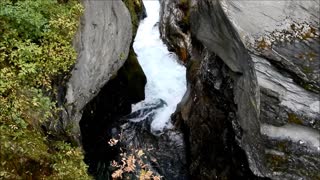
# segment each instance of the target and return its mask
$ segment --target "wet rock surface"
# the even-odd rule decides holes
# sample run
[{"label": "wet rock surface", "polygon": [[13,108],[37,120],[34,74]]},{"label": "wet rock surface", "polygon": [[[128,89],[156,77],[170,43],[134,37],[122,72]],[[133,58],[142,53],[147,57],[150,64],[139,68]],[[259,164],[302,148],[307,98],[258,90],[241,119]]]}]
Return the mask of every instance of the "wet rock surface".
[{"label": "wet rock surface", "polygon": [[[240,129],[236,118],[236,106],[233,101],[233,82],[232,77],[227,74],[231,70],[223,63],[221,59],[213,54],[210,54],[207,50],[203,50],[202,62],[191,60],[188,65],[188,89],[174,116],[175,124],[184,134],[187,146],[187,155],[191,179],[214,179],[225,178],[229,179],[236,178],[240,178],[251,179],[255,178],[248,167],[245,153],[237,144],[236,135],[241,139],[242,131],[234,132],[233,127]],[[206,68],[210,68],[209,72]]]},{"label": "wet rock surface", "polygon": [[[130,177],[130,179],[138,179],[146,165],[154,174],[170,180],[181,179],[188,179],[188,172],[185,154],[185,146],[182,133],[177,130],[168,129],[158,134],[154,133],[150,129],[154,114],[157,109],[162,108],[167,105],[164,101],[160,99],[149,105],[149,107],[131,113],[125,116],[123,115],[131,111],[131,106],[126,106],[128,102],[124,104],[117,104],[125,99],[116,98],[122,96],[115,96],[113,99],[103,94],[106,93],[111,93],[116,86],[119,79],[113,79],[102,90],[102,95],[98,95],[87,107],[83,114],[83,118],[80,122],[82,132],[86,132],[83,136],[84,149],[86,152],[85,161],[89,166],[89,172],[97,179],[110,179],[112,173],[116,170],[112,170],[111,161],[121,162],[122,158],[121,153],[137,156],[137,152],[143,152],[143,166],[137,165],[134,170],[135,175],[123,173],[123,177]],[[111,139],[120,140],[116,145],[112,146],[107,142]],[[118,92],[122,94],[124,92]]]},{"label": "wet rock surface", "polygon": [[144,89],[146,82],[146,78],[132,50],[131,50],[129,58],[117,73],[118,74],[106,84],[92,101],[85,106],[80,124],[82,137],[82,142],[85,153],[85,161],[89,166],[89,171],[95,178],[110,178],[111,176],[109,168],[110,162],[120,155],[119,148],[115,147],[110,147],[107,142],[114,137],[113,127],[118,127],[125,122],[121,121],[122,117],[131,113],[131,105],[145,99]]},{"label": "wet rock surface", "polygon": [[[189,54],[186,61],[188,82],[188,90],[174,116],[176,126],[180,128],[185,136],[189,161],[189,169],[192,178],[213,179],[243,177],[250,179],[255,179],[259,177],[268,177],[274,179],[315,179],[319,178],[320,148],[319,125],[320,119],[319,82],[319,2],[313,1],[302,2],[298,1],[219,1],[215,0],[193,1],[162,0],[162,5],[160,30],[164,41],[169,48],[177,52],[181,48],[187,48]],[[188,18],[189,29],[179,24],[184,18]],[[187,4],[188,8],[181,9],[181,2]]]},{"label": "wet rock surface", "polygon": [[[185,153],[186,148],[184,142],[183,135],[180,131],[172,129],[166,129],[161,132],[152,132],[151,128],[151,124],[154,116],[153,112],[159,108],[161,108],[165,105],[164,101],[160,99],[159,101],[155,102],[155,104],[151,104],[152,108],[145,109],[145,113],[147,113],[147,116],[142,116],[147,118],[141,119],[141,113],[134,112],[129,115],[127,120],[128,122],[122,125],[119,129],[121,132],[121,141],[124,148],[128,150],[137,149],[142,150],[149,159],[146,163],[150,165],[152,171],[160,175],[165,179],[173,180],[178,179],[188,179],[188,172]],[[134,121],[135,117],[141,120],[139,121]]]},{"label": "wet rock surface", "polygon": [[167,106],[167,104],[164,100],[160,99],[159,99],[152,103],[145,103],[143,106],[143,108],[137,110],[128,115],[122,118],[133,122],[139,122],[144,123],[146,124],[148,128],[146,129],[151,132],[150,125],[156,113],[156,110],[165,106]]},{"label": "wet rock surface", "polygon": [[188,1],[181,1],[177,0],[173,1],[167,1],[162,0],[160,1],[161,7],[160,13],[162,17],[160,18],[159,22],[160,36],[165,44],[166,44],[169,50],[176,52],[182,62],[185,63],[188,58],[189,58],[191,49],[190,38],[190,33],[189,31],[190,27],[188,13],[189,5]]}]

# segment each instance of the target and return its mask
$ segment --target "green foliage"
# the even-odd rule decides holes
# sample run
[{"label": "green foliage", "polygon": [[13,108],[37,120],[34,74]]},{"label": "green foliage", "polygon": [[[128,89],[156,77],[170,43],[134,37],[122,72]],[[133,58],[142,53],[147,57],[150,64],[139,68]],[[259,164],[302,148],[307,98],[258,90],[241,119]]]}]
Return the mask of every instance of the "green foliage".
[{"label": "green foliage", "polygon": [[[51,88],[50,84],[53,77],[59,74],[68,72],[76,57],[75,51],[72,47],[71,42],[73,35],[77,29],[79,15],[81,14],[82,8],[80,4],[73,3],[67,4],[57,4],[54,0],[30,1],[19,1],[13,5],[9,3],[1,2],[0,7],[0,23],[2,35],[0,38],[0,64],[1,72],[0,76],[1,80],[0,93],[4,93],[12,88],[16,85],[26,85],[40,87]],[[54,9],[45,7],[55,7]]]},{"label": "green foliage", "polygon": [[76,53],[72,46],[72,39],[78,27],[79,18],[83,10],[82,5],[75,0],[69,0],[68,3],[60,4],[55,0],[20,0],[13,3],[9,0],[0,0],[0,133],[0,179],[90,179],[86,172],[86,166],[82,160],[83,156],[81,150],[66,143],[61,141],[53,141],[48,139],[45,133],[41,130],[41,126],[49,121],[55,119],[54,115],[57,111],[56,104],[51,98],[45,95],[53,92],[52,84],[55,77],[68,74],[76,58]]}]

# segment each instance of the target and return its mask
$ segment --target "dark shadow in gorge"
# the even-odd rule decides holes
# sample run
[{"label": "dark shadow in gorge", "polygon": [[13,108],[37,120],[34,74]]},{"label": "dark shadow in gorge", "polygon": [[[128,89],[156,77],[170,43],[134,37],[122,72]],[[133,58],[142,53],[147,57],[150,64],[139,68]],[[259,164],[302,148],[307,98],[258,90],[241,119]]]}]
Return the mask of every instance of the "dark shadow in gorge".
[{"label": "dark shadow in gorge", "polygon": [[[185,148],[181,132],[173,130],[168,130],[159,135],[155,135],[151,133],[150,127],[155,111],[159,108],[166,106],[166,102],[160,99],[149,105],[131,114],[131,105],[144,99],[145,96],[144,91],[146,80],[141,68],[137,63],[135,54],[131,50],[129,59],[119,71],[117,75],[104,86],[96,97],[84,108],[83,115],[80,123],[82,138],[82,142],[85,153],[85,161],[89,166],[89,173],[93,175],[96,179],[109,179],[113,170],[109,169],[110,161],[114,160],[118,162],[122,162],[119,156],[120,152],[120,146],[126,152],[130,154],[133,149],[140,149],[144,151],[148,160],[145,162],[154,173],[163,175],[167,179],[187,179],[188,174],[185,159]],[[109,146],[108,142],[112,137],[116,137],[121,133],[122,141],[115,146]],[[143,117],[147,115],[143,121],[135,123],[127,121],[130,119]],[[138,173],[141,169],[138,166],[136,170]],[[156,158],[156,162],[151,160]]]},{"label": "dark shadow in gorge", "polygon": [[144,89],[146,82],[146,78],[137,60],[136,55],[131,48],[129,56],[122,68],[118,72],[101,90],[97,96],[87,104],[83,111],[83,115],[80,123],[82,142],[83,148],[85,152],[85,157],[84,161],[89,165],[89,173],[93,175],[95,178],[99,179],[99,177],[106,179],[110,176],[107,169],[109,162],[119,155],[119,146],[110,147],[108,144],[109,139],[113,138],[115,133],[112,127],[116,127],[121,124],[120,119],[131,112],[131,105],[145,99]]}]

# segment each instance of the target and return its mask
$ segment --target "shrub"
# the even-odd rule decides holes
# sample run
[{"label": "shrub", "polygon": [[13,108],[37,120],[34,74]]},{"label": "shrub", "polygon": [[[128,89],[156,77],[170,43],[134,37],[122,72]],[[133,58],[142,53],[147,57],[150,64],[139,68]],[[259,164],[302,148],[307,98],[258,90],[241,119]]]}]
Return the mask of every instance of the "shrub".
[{"label": "shrub", "polygon": [[76,57],[76,53],[72,46],[72,39],[78,27],[79,18],[83,10],[82,5],[75,0],[69,0],[68,3],[60,4],[55,0],[0,0],[0,133],[0,179],[90,179],[86,171],[86,166],[82,160],[83,156],[81,150],[55,137],[56,140],[49,139],[47,136],[49,132],[43,132],[41,126],[46,122],[50,120],[54,120],[57,111],[56,104],[48,94],[55,94],[52,85],[55,77],[63,75],[67,75],[75,61]]},{"label": "shrub", "polygon": [[[149,158],[142,149],[138,149],[131,147],[127,149],[123,148],[125,149],[120,148],[121,152],[119,155],[120,155],[120,160],[118,161],[113,160],[110,164],[112,173],[111,176],[113,180],[122,179],[129,179],[150,180],[159,180],[163,177],[161,176],[155,172],[152,171],[151,165],[147,162],[151,162]],[[121,139],[117,140],[119,139],[112,138],[108,142],[110,146],[115,146]],[[121,134],[120,137],[122,136]]]}]

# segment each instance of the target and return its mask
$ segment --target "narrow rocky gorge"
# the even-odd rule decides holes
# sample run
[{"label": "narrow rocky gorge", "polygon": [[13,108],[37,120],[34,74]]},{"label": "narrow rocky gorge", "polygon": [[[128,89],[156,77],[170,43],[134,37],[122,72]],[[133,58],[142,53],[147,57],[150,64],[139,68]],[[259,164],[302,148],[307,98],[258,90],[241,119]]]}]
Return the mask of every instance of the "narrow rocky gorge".
[{"label": "narrow rocky gorge", "polygon": [[[320,62],[319,1],[277,1],[277,5],[272,1],[176,0],[144,1],[140,0],[102,1],[84,0],[85,12],[81,20],[81,25],[74,41],[78,54],[78,59],[73,69],[66,88],[64,111],[61,116],[62,122],[59,127],[51,127],[58,130],[61,125],[75,143],[81,144],[85,152],[85,161],[89,166],[89,172],[97,179],[110,179],[115,168],[111,165],[112,160],[121,161],[121,154],[143,152],[143,163],[135,165],[137,173],[123,174],[124,178],[135,179],[140,178],[138,174],[145,171],[144,167],[148,167],[155,177],[161,176],[165,179],[235,179],[239,178],[252,179],[320,179],[320,131],[319,68]],[[112,146],[107,142],[111,139],[119,140],[118,144]]]},{"label": "narrow rocky gorge", "polygon": [[119,155],[119,148],[109,148],[107,141],[113,137],[112,127],[117,126],[121,123],[120,119],[131,112],[131,105],[137,103],[145,98],[144,88],[147,81],[146,77],[137,59],[137,56],[132,46],[136,33],[139,21],[146,16],[144,6],[141,0],[131,1],[95,1],[85,0],[83,3],[86,9],[81,21],[81,25],[74,42],[76,48],[78,52],[78,59],[67,85],[66,95],[65,112],[62,117],[63,121],[62,126],[67,130],[72,137],[72,141],[79,143],[83,148],[85,152],[85,161],[89,166],[88,172],[96,178],[107,178],[112,177],[108,170],[109,162]]},{"label": "narrow rocky gorge", "polygon": [[166,179],[170,180],[255,179],[273,179],[316,180],[320,178],[320,0],[266,0],[262,1],[242,0],[0,0],[0,175],[0,179],[126,179],[153,180]]},{"label": "narrow rocky gorge", "polygon": [[[105,2],[85,1],[86,11],[82,19],[82,27],[77,35],[81,37],[74,42],[79,48],[79,57],[68,83],[67,94],[66,112],[63,118],[67,118],[71,125],[66,123],[65,127],[71,127],[71,134],[76,142],[80,142],[85,152],[85,161],[89,166],[89,173],[97,179],[109,179],[115,170],[110,163],[115,160],[121,162],[121,153],[135,153],[136,149],[144,152],[146,158],[144,162],[155,175],[171,177],[170,179],[187,178],[185,151],[181,132],[173,130],[170,120],[170,115],[174,112],[176,105],[181,99],[185,90],[185,68],[179,64],[176,57],[168,52],[166,47],[160,40],[158,27],[156,25],[159,18],[159,2],[147,2],[149,9],[149,16],[144,20],[146,16],[146,10],[142,1],[130,1],[111,1]],[[112,139],[121,140],[117,145],[111,146],[107,142]],[[137,166],[136,174],[142,173],[142,167]],[[138,29],[138,23],[142,20],[145,26]],[[148,74],[148,83],[145,75],[140,63]],[[160,68],[157,75],[154,68]],[[129,173],[123,176],[133,178]],[[110,12],[104,12],[105,8],[110,9]],[[112,41],[114,37],[114,43],[105,43]],[[107,20],[101,15],[108,16]],[[176,158],[169,158],[172,154]],[[127,41],[118,41],[123,38]],[[91,47],[89,42],[95,45]],[[92,63],[92,59],[97,62]],[[100,42],[102,46],[98,47]],[[148,37],[144,36],[149,33]]]}]

